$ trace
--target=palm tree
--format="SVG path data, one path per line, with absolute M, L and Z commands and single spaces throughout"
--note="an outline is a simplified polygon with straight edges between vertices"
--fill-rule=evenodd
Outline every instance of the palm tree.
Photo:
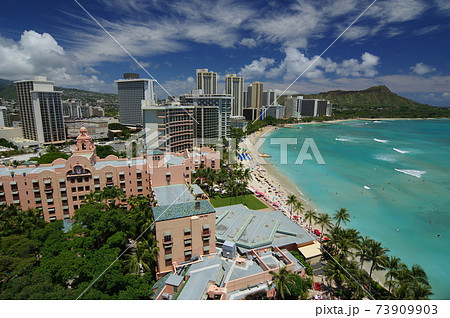
M 288 196 L 286 204 L 289 205 L 290 205 L 291 209 L 290 210 L 290 217 L 292 217 L 293 206 L 298 202 L 298 200 L 295 195 L 292 194 Z
M 390 249 L 382 247 L 380 242 L 377 242 L 373 240 L 371 240 L 369 246 L 368 253 L 367 255 L 368 259 L 371 263 L 369 274 L 369 275 L 372 279 L 372 276 L 373 270 L 381 270 L 385 268 L 384 265 L 386 262 L 387 257 L 386 253 L 390 251 L 388 250 Z
M 346 259 L 350 256 L 354 257 L 352 256 L 355 254 L 351 251 L 358 246 L 359 242 L 358 238 L 360 233 L 356 230 L 352 228 L 348 229 L 344 229 L 338 228 L 340 229 L 339 234 L 340 232 L 339 241 L 337 241 L 337 245 L 339 249 L 339 254 L 341 259 Z
M 272 275 L 273 284 L 274 282 L 276 289 L 276 291 L 280 299 L 286 299 L 291 292 L 295 282 L 292 276 L 292 272 L 291 272 L 285 267 L 279 269 L 278 273 L 272 271 L 268 272 Z
M 250 181 L 252 178 L 253 177 L 251 173 L 251 169 L 247 168 L 244 171 L 243 169 L 242 175 L 242 179 L 245 181 Z
M 323 236 L 323 232 L 324 228 L 330 228 L 332 224 L 332 220 L 330 216 L 326 213 L 319 213 L 316 220 L 319 225 L 321 225 L 321 237 Z
M 418 265 L 414 264 L 410 270 L 405 264 L 401 263 L 398 270 L 394 273 L 395 283 L 393 290 L 393 293 L 398 299 L 421 300 L 429 299 L 429 296 L 433 294 L 431 290 L 431 287 L 428 281 L 428 278 L 424 270 Z
M 359 243 L 357 247 L 358 249 L 356 256 L 359 257 L 360 265 L 360 269 L 362 269 L 365 261 L 368 261 L 368 252 L 373 240 L 368 236 L 359 239 Z
M 340 265 L 338 259 L 337 261 L 337 257 L 333 257 L 327 261 L 327 265 L 324 267 L 325 273 L 329 281 L 334 281 L 334 282 L 340 291 L 341 290 L 343 285 L 348 279 L 348 278 L 344 270 Z
M 299 213 L 303 214 L 304 208 L 303 203 L 299 200 L 294 203 L 294 209 L 297 213 L 298 216 L 298 212 Z
M 390 257 L 386 260 L 385 267 L 387 271 L 385 275 L 386 282 L 388 285 L 388 290 L 390 293 L 393 284 L 393 280 L 396 273 L 399 269 L 400 261 L 402 260 L 396 256 L 388 256 Z
M 317 216 L 317 212 L 312 210 L 307 210 L 305 213 L 305 217 L 306 221 L 308 221 L 311 226 L 312 224 L 312 222 L 316 220 L 318 215 Z
M 336 226 L 339 227 L 341 222 L 342 222 L 345 224 L 350 221 L 350 215 L 345 208 L 341 208 L 340 210 L 336 210 L 336 212 L 333 217 L 334 220 L 336 220 Z
M 125 194 L 124 190 L 116 186 L 111 186 L 113 187 L 105 187 L 100 193 L 100 198 L 104 201 L 105 201 L 107 205 L 111 208 L 115 206 L 115 202 L 120 199 L 125 198 Z

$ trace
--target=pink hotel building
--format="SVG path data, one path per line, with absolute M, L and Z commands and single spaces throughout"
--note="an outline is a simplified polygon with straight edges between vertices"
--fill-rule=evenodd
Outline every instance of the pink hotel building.
M 112 155 L 102 159 L 97 156 L 94 144 L 85 127 L 81 127 L 76 146 L 71 157 L 67 159 L 58 159 L 49 164 L 12 167 L 8 166 L 0 166 L 0 205 L 18 204 L 23 209 L 35 208 L 42 211 L 44 219 L 48 222 L 61 219 L 70 219 L 81 205 L 84 198 L 91 191 L 100 190 L 106 187 L 117 186 L 125 191 L 127 197 L 134 195 L 151 196 L 153 187 L 177 184 L 185 184 L 190 185 L 192 171 L 199 168 L 201 164 L 214 169 L 220 169 L 220 153 L 204 147 L 199 153 L 191 153 L 187 150 L 177 154 L 165 154 L 158 150 L 149 152 L 140 158 L 126 159 L 120 159 Z M 122 205 L 126 206 L 125 199 Z

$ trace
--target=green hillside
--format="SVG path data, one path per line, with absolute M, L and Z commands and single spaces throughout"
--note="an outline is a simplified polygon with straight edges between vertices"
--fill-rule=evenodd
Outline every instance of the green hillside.
M 399 107 L 406 106 L 410 107 L 425 106 L 425 105 L 398 95 L 390 91 L 388 87 L 383 85 L 379 86 L 371 87 L 367 89 L 359 91 L 343 91 L 339 90 L 316 94 L 305 95 L 305 98 L 329 99 L 334 105 L 339 106 L 362 107 L 366 106 L 371 107 Z
M 116 103 L 117 99 L 117 95 L 109 93 L 102 93 L 94 92 L 72 88 L 59 87 L 55 86 L 55 91 L 63 91 L 62 99 L 80 99 L 84 102 L 93 103 L 97 100 L 104 99 L 106 104 Z M 13 100 L 17 98 L 14 82 L 4 79 L 0 79 L 0 98 L 7 100 Z
M 12 84 L 12 82 L 8 80 L 2 79 L 0 77 L 0 92 L 4 90 L 6 88 Z
M 334 107 L 333 114 L 333 119 L 366 117 L 369 118 L 393 117 L 397 118 L 401 117 L 414 118 L 450 117 L 450 109 L 442 107 L 437 107 L 419 103 L 391 92 L 388 87 L 381 85 L 358 91 L 344 91 L 340 90 L 311 94 L 303 95 L 305 99 L 325 99 L 330 100 Z M 282 96 L 279 101 L 284 104 L 285 96 Z

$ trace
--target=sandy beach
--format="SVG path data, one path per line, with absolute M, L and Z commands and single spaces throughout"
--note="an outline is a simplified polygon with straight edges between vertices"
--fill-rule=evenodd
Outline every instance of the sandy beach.
M 270 126 L 266 126 L 260 130 L 246 137 L 240 145 L 240 149 L 245 149 L 252 159 L 240 161 L 247 168 L 252 170 L 252 178 L 249 182 L 249 186 L 258 192 L 265 194 L 269 205 L 271 201 L 276 202 L 279 206 L 271 206 L 275 209 L 279 210 L 310 232 L 316 228 L 320 230 L 322 228 L 314 222 L 310 224 L 304 220 L 303 215 L 295 212 L 291 215 L 290 207 L 286 203 L 288 195 L 294 194 L 303 204 L 304 211 L 311 210 L 321 213 L 317 208 L 302 192 L 292 181 L 267 160 L 260 157 L 260 153 L 256 147 L 260 138 L 268 137 L 278 127 Z M 384 274 L 386 273 L 382 271 L 375 271 L 372 278 L 383 285 L 385 281 Z M 365 261 L 364 268 L 367 272 L 370 267 L 370 263 Z M 349 120 L 338 120 L 325 123 L 335 123 Z M 300 123 L 303 124 L 320 124 L 320 122 L 314 122 L 312 123 Z M 359 119 L 362 120 L 375 120 L 373 119 Z M 290 124 L 290 126 L 295 125 L 299 124 Z M 396 118 L 391 120 L 398 120 Z
M 252 169 L 253 178 L 250 180 L 249 185 L 257 191 L 262 193 L 271 194 L 271 193 L 275 187 L 277 192 L 275 196 L 275 200 L 279 205 L 278 209 L 290 217 L 290 206 L 286 205 L 287 197 L 292 194 L 293 194 L 303 203 L 304 211 L 311 210 L 317 211 L 317 209 L 304 195 L 296 186 L 292 181 L 283 174 L 273 165 L 267 160 L 261 158 L 258 150 L 255 146 L 260 138 L 266 137 L 277 128 L 272 126 L 267 126 L 261 130 L 250 135 L 240 144 L 240 148 L 246 150 L 250 155 L 252 159 L 250 160 L 243 160 L 242 162 L 245 167 Z M 299 224 L 306 228 L 310 228 L 306 222 L 302 222 L 302 215 L 294 212 Z M 312 227 L 317 226 L 313 222 Z M 277 208 L 275 205 L 273 208 Z

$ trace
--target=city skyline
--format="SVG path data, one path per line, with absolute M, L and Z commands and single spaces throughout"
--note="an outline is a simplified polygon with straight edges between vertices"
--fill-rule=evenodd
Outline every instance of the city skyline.
M 229 73 L 244 77 L 244 88 L 254 81 L 264 82 L 264 89 L 284 90 L 362 11 L 372 2 L 348 0 L 263 3 L 259 2 L 207 1 L 187 3 L 171 2 L 170 4 L 154 2 L 150 5 L 140 1 L 116 1 L 113 6 L 108 1 L 98 0 L 87 3 L 79 2 L 175 97 L 195 88 L 195 69 L 205 68 L 218 73 L 218 93 L 223 93 L 225 76 Z M 311 93 L 339 89 L 355 90 L 383 84 L 398 94 L 431 105 L 448 106 L 450 102 L 449 80 L 450 65 L 446 58 L 448 25 L 450 5 L 447 1 L 437 0 L 428 3 L 418 0 L 384 1 L 379 0 L 290 88 L 289 92 Z M 0 78 L 19 80 L 32 78 L 36 75 L 45 75 L 57 85 L 107 92 L 118 92 L 114 81 L 125 72 L 138 72 L 144 79 L 148 77 L 118 45 L 73 1 L 54 7 L 48 0 L 38 4 L 24 0 L 20 5 L 13 3 L 4 3 L 4 10 L 9 15 L 0 22 Z M 163 99 L 166 94 L 155 84 L 155 93 Z M 24 1 L 30 10 L 21 10 Z

